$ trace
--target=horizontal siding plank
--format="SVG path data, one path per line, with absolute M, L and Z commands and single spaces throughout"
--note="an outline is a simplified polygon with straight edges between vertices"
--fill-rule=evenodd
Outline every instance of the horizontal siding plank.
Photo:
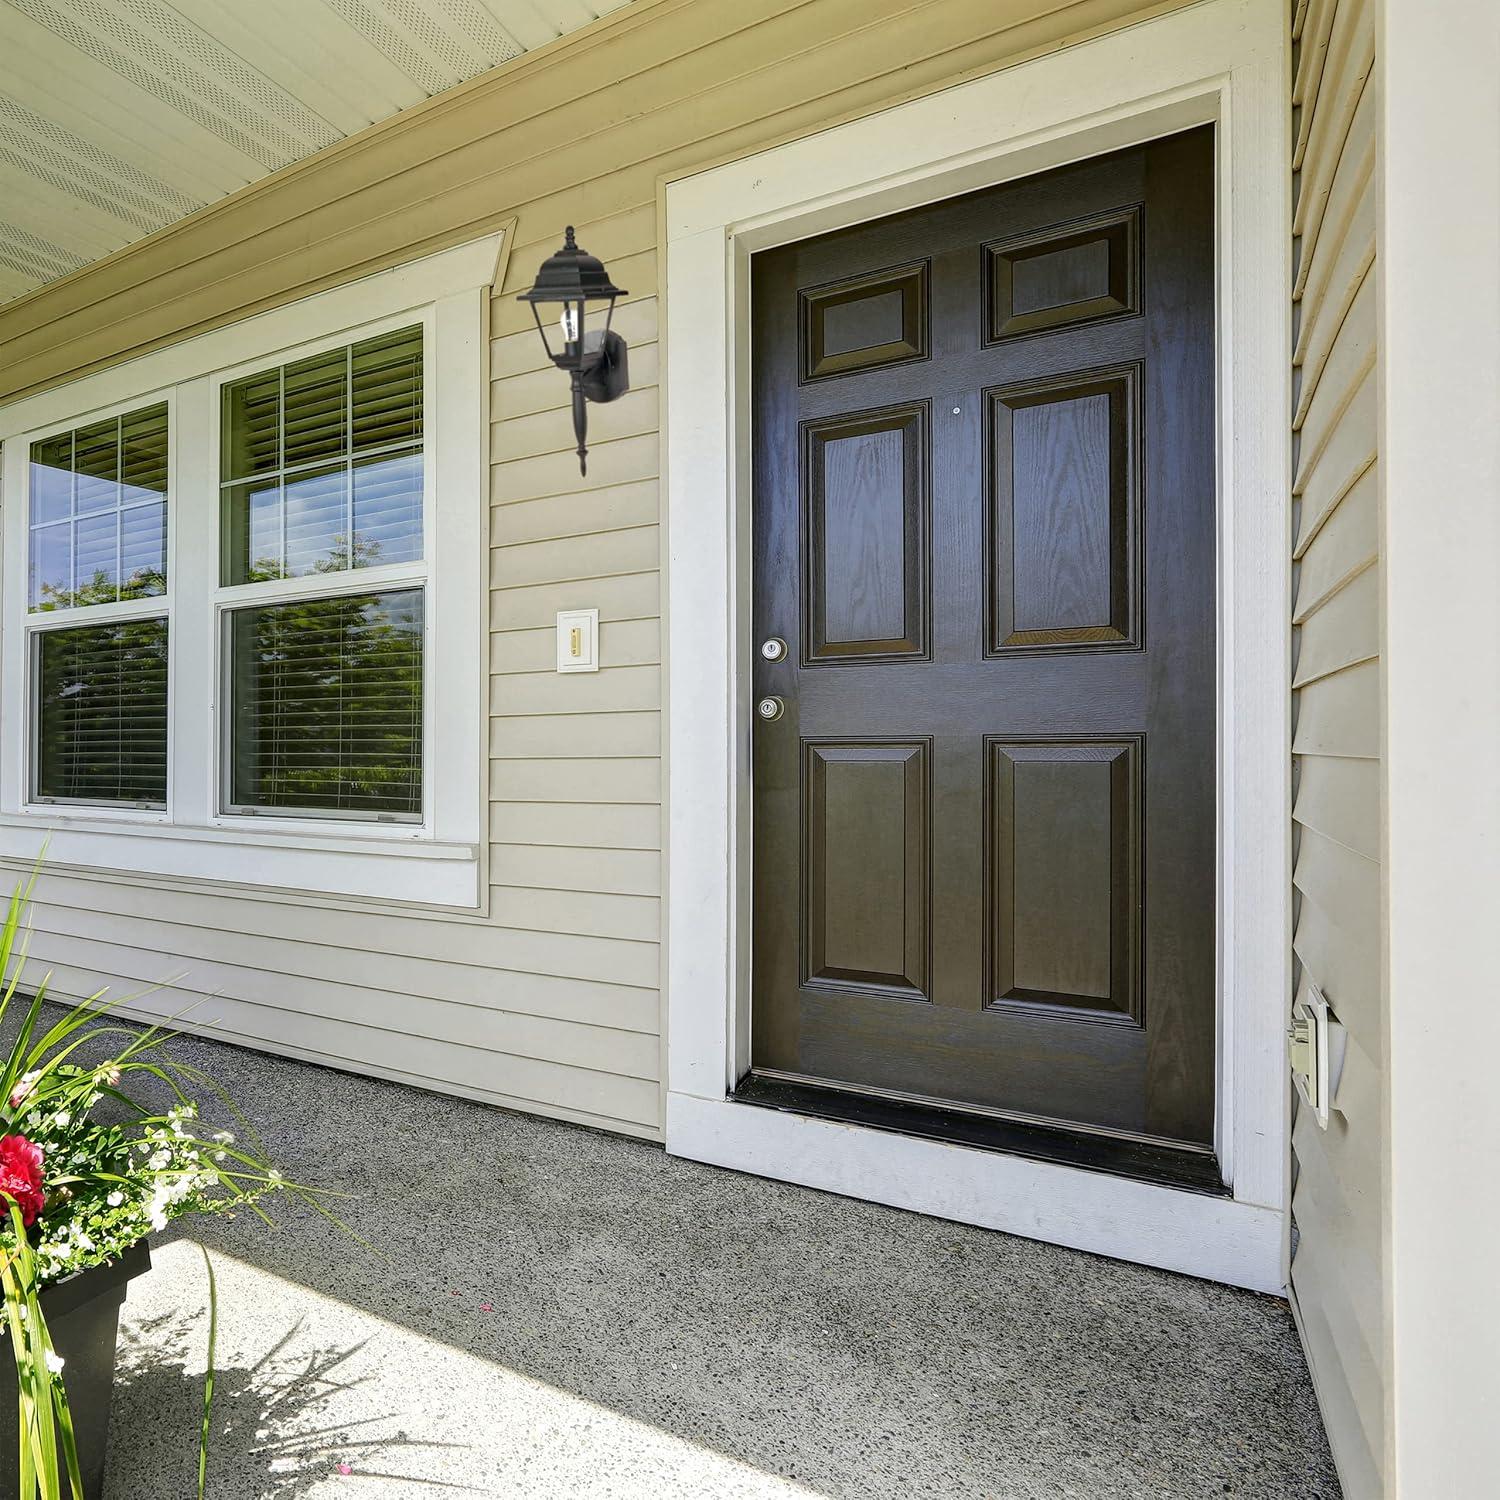
M 1293 746 L 1294 754 L 1378 758 L 1380 751 L 1380 686 L 1378 662 L 1367 662 L 1342 670 L 1296 691 L 1296 728 Z
M 1335 30 L 1309 132 L 1306 150 L 1301 162 L 1301 186 L 1293 220 L 1293 232 L 1313 245 L 1318 237 L 1333 178 L 1348 141 L 1354 116 L 1366 93 L 1366 82 L 1374 64 L 1374 23 L 1367 6 L 1344 3 L 1335 17 Z
M 1320 527 L 1298 559 L 1297 601 L 1293 618 L 1299 624 L 1326 599 L 1375 562 L 1379 549 L 1378 490 L 1378 465 L 1373 464 L 1365 470 Z
M 494 423 L 491 430 L 490 457 L 495 463 L 562 452 L 573 455 L 577 442 L 572 429 L 571 406 L 559 406 L 527 416 L 514 417 Z M 658 430 L 658 393 L 656 387 L 639 388 L 632 383 L 630 391 L 613 401 L 589 406 L 588 439 L 591 451 L 603 443 L 654 432 Z M 569 391 L 568 382 L 559 375 L 556 386 L 565 394 Z
M 651 524 L 625 530 L 602 532 L 557 540 L 517 543 L 492 549 L 490 574 L 492 587 L 500 589 L 642 573 L 660 565 L 660 538 L 658 526 Z
M 575 756 L 584 748 L 594 758 L 659 757 L 661 736 L 660 713 L 640 712 L 590 715 L 528 716 L 492 719 L 490 729 L 490 752 L 493 759 L 546 759 Z
M 490 412 L 493 422 L 508 422 L 548 412 L 571 412 L 570 384 L 549 361 L 544 366 L 524 367 L 517 373 L 492 380 L 490 386 Z M 631 390 L 636 391 L 657 388 L 660 384 L 660 349 L 654 337 L 648 338 L 628 338 L 628 367 Z M 618 313 L 615 322 L 618 330 L 623 320 Z
M 1305 24 L 1294 32 L 1294 39 L 1300 41 L 1292 89 L 1292 105 L 1303 110 L 1303 127 L 1294 148 L 1293 167 L 1299 166 L 1307 127 L 1313 115 L 1318 86 L 1325 64 L 1337 0 L 1315 0 L 1305 13 Z
M 1367 859 L 1376 860 L 1380 857 L 1380 762 L 1304 754 L 1300 759 L 1294 817 L 1298 823 L 1342 844 Z
M 1364 1428 L 1340 1364 L 1338 1344 L 1317 1302 L 1315 1287 L 1303 1301 L 1294 1276 L 1292 1291 L 1293 1305 L 1318 1396 L 1320 1412 L 1328 1436 L 1340 1480 L 1341 1500 L 1386 1500 L 1386 1493 L 1375 1460 L 1366 1444 Z
M 655 619 L 660 615 L 660 574 L 654 570 L 638 574 L 492 591 L 490 627 L 498 632 L 554 626 L 556 611 L 599 607 L 601 621 Z
M 1330 596 L 1303 621 L 1298 632 L 1298 649 L 1294 686 L 1299 687 L 1344 668 L 1376 658 L 1380 644 L 1381 575 L 1378 565 L 1372 565 Z
M 653 851 L 617 849 L 591 849 L 515 844 L 495 844 L 491 852 L 491 878 L 496 884 L 544 889 L 654 896 L 661 893 L 661 856 Z
M 1300 463 L 1316 457 L 1347 408 L 1364 374 L 1373 366 L 1377 335 L 1376 322 L 1375 278 L 1367 273 L 1335 336 L 1325 361 L 1300 388 L 1294 427 L 1301 435 Z
M 598 487 L 658 477 L 660 465 L 660 440 L 655 433 L 589 446 L 589 475 L 580 477 L 577 457 L 571 450 L 491 465 L 491 501 L 498 505 L 552 495 L 584 492 Z
M 170 960 L 146 948 L 85 938 L 73 933 L 54 933 L 37 926 L 33 936 L 33 959 L 37 969 L 54 964 L 110 977 L 112 999 L 136 998 L 144 988 L 161 985 L 199 998 L 192 1011 L 199 1022 L 218 1020 L 222 1003 L 233 1002 L 384 1032 L 398 1040 L 416 1036 L 535 1062 L 607 1070 L 654 1081 L 659 1067 L 659 1045 L 654 1035 L 524 1015 L 482 1007 L 460 1006 L 429 998 L 419 1001 L 382 990 L 335 982 L 299 983 L 293 995 L 286 976 L 267 969 L 202 957 L 187 974 L 177 955 Z
M 1303 553 L 1335 507 L 1376 460 L 1377 435 L 1376 380 L 1373 367 L 1363 377 L 1336 428 L 1320 451 L 1300 468 L 1294 492 L 1300 501 L 1297 534 L 1296 556 Z
M 1309 978 L 1318 984 L 1341 1021 L 1378 1066 L 1384 1066 L 1385 1046 L 1379 1016 L 1379 932 L 1371 930 L 1368 922 L 1350 921 L 1348 912 L 1331 913 L 1304 892 L 1299 900 L 1293 947 Z
M 551 889 L 538 889 L 496 885 L 491 888 L 494 918 L 507 926 L 556 933 L 573 933 L 657 943 L 661 935 L 660 904 L 658 898 Z
M 575 758 L 492 760 L 490 784 L 493 800 L 509 803 L 524 801 L 575 801 L 656 804 L 661 802 L 661 764 L 658 758 Z
M 490 835 L 496 842 L 569 847 L 659 851 L 661 847 L 661 809 L 640 804 L 564 803 L 492 803 L 490 811 Z
M 491 545 L 505 546 L 611 532 L 657 523 L 659 516 L 659 482 L 653 478 L 569 496 L 548 496 L 491 508 Z
M 556 632 L 554 626 L 522 631 L 495 632 L 491 636 L 490 667 L 498 675 L 554 671 L 556 663 Z M 654 619 L 601 622 L 599 644 L 601 668 L 660 665 L 660 622 Z
M 661 707 L 661 674 L 658 666 L 605 667 L 596 673 L 559 674 L 554 671 L 505 675 L 493 679 L 492 712 L 498 715 L 533 714 L 589 714 L 619 711 L 653 711 Z
M 1339 1115 L 1330 1115 L 1328 1128 L 1320 1128 L 1313 1111 L 1301 1109 L 1293 1128 L 1293 1147 L 1299 1167 L 1296 1197 L 1304 1205 L 1316 1204 L 1318 1225 L 1338 1242 L 1358 1311 L 1356 1322 L 1363 1337 L 1375 1348 L 1380 1347 L 1383 1315 L 1380 1269 L 1382 1192 L 1379 1135 L 1354 1129 Z M 1306 1230 L 1309 1216 L 1297 1208 L 1299 1221 Z
M 1376 197 L 1374 177 L 1374 154 L 1372 149 L 1363 159 L 1342 164 L 1334 182 L 1322 235 L 1305 271 L 1299 264 L 1299 279 L 1303 289 L 1295 300 L 1300 316 L 1292 361 L 1296 366 L 1306 362 L 1315 331 L 1322 330 L 1321 343 L 1325 350 L 1376 251 Z
M 1371 1326 L 1370 1287 L 1352 1280 L 1352 1267 L 1344 1248 L 1350 1241 L 1351 1225 L 1319 1222 L 1317 1205 L 1304 1198 L 1297 1216 L 1304 1236 L 1290 1272 L 1301 1301 L 1315 1301 L 1334 1340 L 1343 1381 L 1347 1385 L 1364 1447 L 1371 1453 L 1383 1451 L 1384 1397 L 1378 1350 L 1382 1349 L 1377 1307 L 1373 1314 L 1378 1320 Z M 1378 1279 L 1372 1295 L 1379 1297 Z
M 1378 948 L 1380 931 L 1381 879 L 1379 863 L 1305 826 L 1301 831 L 1294 871 L 1294 883 L 1297 889 L 1327 911 L 1335 914 L 1341 924 L 1369 937 Z
M 1335 1056 L 1336 1065 L 1332 1072 L 1331 1086 L 1332 1094 L 1331 1104 L 1345 1119 L 1350 1130 L 1369 1143 L 1379 1143 L 1383 1132 L 1383 1080 L 1373 1061 L 1354 1035 L 1341 1025 L 1335 1025 L 1341 1045 Z
M 132 978 L 154 983 L 169 976 L 207 988 L 205 965 L 227 966 L 239 975 L 265 974 L 269 998 L 240 986 L 234 993 L 261 1003 L 276 1003 L 277 985 L 285 1000 L 317 991 L 354 991 L 372 1007 L 366 1021 L 378 1015 L 418 1014 L 425 1004 L 443 1005 L 443 1015 L 459 1019 L 462 1009 L 530 1017 L 550 1023 L 652 1032 L 656 1026 L 654 980 L 629 980 L 626 975 L 561 976 L 567 983 L 546 983 L 543 973 L 505 963 L 516 944 L 516 933 L 492 923 L 486 928 L 486 965 L 414 957 L 305 941 L 273 943 L 254 933 L 45 906 L 35 913 L 35 930 L 139 953 L 156 966 L 128 970 Z M 484 1016 L 470 1017 L 477 1026 Z
M 1375 260 L 1375 195 L 1371 185 L 1361 199 L 1361 213 L 1348 227 L 1348 234 L 1336 247 L 1330 247 L 1331 267 L 1325 280 L 1320 278 L 1317 299 L 1308 298 L 1301 304 L 1294 363 L 1300 370 L 1304 394 L 1320 377 L 1337 333 L 1346 319 L 1360 288 L 1366 283 Z
M 1321 262 L 1325 271 L 1330 263 L 1322 256 L 1318 243 L 1324 223 L 1331 229 L 1339 224 L 1346 193 L 1373 170 L 1377 140 L 1377 116 L 1374 91 L 1367 89 L 1356 110 L 1331 175 L 1327 202 L 1323 206 L 1319 232 L 1316 237 L 1298 230 L 1298 254 L 1293 286 L 1294 301 L 1307 295 L 1314 268 Z M 1305 172 L 1298 182 L 1300 204 L 1302 190 L 1311 180 Z

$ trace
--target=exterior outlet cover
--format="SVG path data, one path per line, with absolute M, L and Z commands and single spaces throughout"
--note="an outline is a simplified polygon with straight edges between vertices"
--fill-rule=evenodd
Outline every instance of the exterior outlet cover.
M 1320 1127 L 1327 1129 L 1330 1104 L 1330 1018 L 1328 1002 L 1316 985 L 1310 985 L 1293 1007 L 1288 1035 L 1290 1062 L 1294 1083 L 1306 1106 L 1313 1111 Z
M 556 668 L 559 673 L 594 672 L 599 670 L 598 638 L 599 632 L 599 610 L 595 609 L 559 611 L 556 616 Z

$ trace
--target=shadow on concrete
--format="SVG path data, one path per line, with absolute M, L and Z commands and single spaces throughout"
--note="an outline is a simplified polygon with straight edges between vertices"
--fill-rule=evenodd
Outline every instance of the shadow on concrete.
M 248 1216 L 191 1220 L 176 1230 L 280 1278 L 834 1500 L 892 1497 L 1156 1500 L 1231 1494 L 1245 1500 L 1336 1500 L 1339 1493 L 1304 1363 L 1285 1303 L 1199 1281 L 678 1160 L 651 1145 L 194 1038 L 174 1050 L 218 1079 L 257 1127 L 286 1175 L 351 1194 L 337 1211 L 386 1255 L 373 1254 L 317 1215 L 293 1204 L 275 1232 Z M 172 1407 L 171 1431 L 196 1433 L 193 1392 L 179 1389 L 168 1330 L 143 1330 L 123 1409 Z M 340 1350 L 262 1403 L 265 1413 L 318 1400 L 321 1382 L 338 1380 Z M 256 1404 L 255 1371 L 228 1371 L 225 1410 Z M 245 1420 L 225 1435 L 279 1484 Z M 113 1426 L 119 1445 L 135 1441 L 120 1412 Z M 300 1446 L 281 1455 L 294 1474 Z M 385 1405 L 400 1411 L 399 1380 Z

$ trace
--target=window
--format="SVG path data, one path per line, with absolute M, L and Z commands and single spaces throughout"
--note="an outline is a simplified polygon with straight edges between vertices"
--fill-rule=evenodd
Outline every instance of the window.
M 27 584 L 31 722 L 33 742 L 31 798 L 39 802 L 164 808 L 167 800 L 168 678 L 168 620 L 161 607 L 167 590 L 168 407 L 160 402 L 30 443 Z
M 220 493 L 221 584 L 235 604 L 225 612 L 228 693 L 225 812 L 418 822 L 423 817 L 424 481 L 423 329 L 407 327 L 228 382 L 221 388 Z M 362 585 L 374 571 L 410 586 L 369 592 Z M 241 603 L 273 595 L 275 603 Z
M 12 648 L 0 655 L 0 858 L 33 858 L 46 840 L 54 862 L 217 883 L 473 910 L 482 903 L 487 741 L 488 308 L 500 237 L 493 235 L 253 316 L 9 404 L 0 413 L 3 550 L 0 609 Z

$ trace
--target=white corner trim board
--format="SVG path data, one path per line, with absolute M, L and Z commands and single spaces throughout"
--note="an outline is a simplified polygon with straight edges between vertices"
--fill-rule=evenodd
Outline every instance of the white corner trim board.
M 667 1146 L 673 1153 L 1267 1291 L 1283 1290 L 1288 1159 L 1283 1027 L 1290 982 L 1288 601 L 1289 337 L 1286 43 L 1281 10 L 1256 0 L 1209 0 L 747 158 L 665 184 L 666 265 L 667 989 Z M 1233 1196 L 1217 1198 L 859 1127 L 795 1117 L 731 1100 L 729 1091 L 748 1066 L 750 719 L 748 512 L 748 263 L 752 252 L 1210 122 L 1217 123 L 1219 515 L 1219 1155 Z

